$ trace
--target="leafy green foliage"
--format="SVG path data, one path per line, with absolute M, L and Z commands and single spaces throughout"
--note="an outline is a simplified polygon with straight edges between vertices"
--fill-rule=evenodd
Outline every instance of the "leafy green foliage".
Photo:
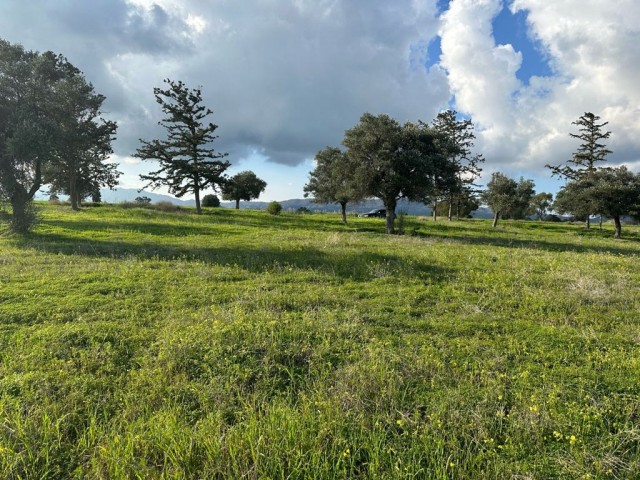
M 535 193 L 533 180 L 527 180 L 521 177 L 518 182 L 499 172 L 494 172 L 488 184 L 486 189 L 482 194 L 482 199 L 494 213 L 494 221 L 493 223 L 494 229 L 497 224 L 498 220 L 501 216 L 514 219 L 521 219 L 525 218 L 530 208 L 532 198 Z
M 211 194 L 208 194 L 203 197 L 202 202 L 202 206 L 205 207 L 218 207 L 220 206 L 220 202 L 219 198 L 215 195 Z
M 152 189 L 164 185 L 169 186 L 169 192 L 179 197 L 189 193 L 194 193 L 197 213 L 201 214 L 200 192 L 209 187 L 216 188 L 224 183 L 224 171 L 230 166 L 230 162 L 219 160 L 225 157 L 227 153 L 219 153 L 209 146 L 217 137 L 214 133 L 218 126 L 211 123 L 205 124 L 203 120 L 214 112 L 202 105 L 202 94 L 200 89 L 189 89 L 180 81 L 176 82 L 166 79 L 167 89 L 154 88 L 154 94 L 157 102 L 167 116 L 158 123 L 167 130 L 167 140 L 141 141 L 142 145 L 133 156 L 145 160 L 159 161 L 160 169 L 140 176 Z
M 242 200 L 249 201 L 253 199 L 257 199 L 260 195 L 267 187 L 267 183 L 263 180 L 257 177 L 253 171 L 244 171 L 235 175 L 225 182 L 222 189 L 223 200 L 232 200 L 236 202 L 236 209 L 239 209 L 239 202 Z
M 316 153 L 315 159 L 316 167 L 309 173 L 309 181 L 304 187 L 305 197 L 312 195 L 315 203 L 338 203 L 341 207 L 342 222 L 347 224 L 346 207 L 349 202 L 356 202 L 363 199 L 365 195 L 362 184 L 358 183 L 354 171 L 357 166 L 351 162 L 352 158 L 338 148 L 328 147 Z
M 625 215 L 637 215 L 640 210 L 640 176 L 631 172 L 624 167 L 601 169 L 579 179 L 570 182 L 561 189 L 557 196 L 554 208 L 561 213 L 571 213 L 577 216 L 588 215 L 598 213 L 612 217 L 616 228 L 614 234 L 617 239 L 622 233 L 621 217 Z
M 548 212 L 551 208 L 553 204 L 553 195 L 550 193 L 542 192 L 532 196 L 530 203 L 530 210 L 533 214 L 537 216 L 538 220 L 542 220 L 546 217 Z
M 279 202 L 275 201 L 271 201 L 267 206 L 266 211 L 271 215 L 280 215 L 280 214 L 282 210 L 282 206 Z

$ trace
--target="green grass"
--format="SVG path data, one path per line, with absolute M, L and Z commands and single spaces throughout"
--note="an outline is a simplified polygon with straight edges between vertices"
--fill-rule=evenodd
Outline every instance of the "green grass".
M 586 232 L 581 225 L 505 222 L 493 231 L 489 222 L 473 220 L 453 222 L 408 218 L 405 236 L 385 236 L 381 219 L 353 219 L 344 227 L 336 215 L 302 215 L 214 209 L 203 215 L 105 207 L 73 212 L 64 207 L 42 205 L 42 223 L 28 237 L 0 236 L 0 479 L 133 478 L 284 478 L 585 479 L 640 478 L 640 229 L 626 226 L 623 240 L 612 240 L 612 227 Z

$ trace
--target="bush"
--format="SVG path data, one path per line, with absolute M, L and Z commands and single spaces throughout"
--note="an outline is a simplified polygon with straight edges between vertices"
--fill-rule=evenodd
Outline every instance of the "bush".
M 303 207 L 299 207 L 296 211 L 296 213 L 301 214 L 311 214 L 312 212 L 309 208 L 302 206 Z
M 201 205 L 204 207 L 218 207 L 220 206 L 220 202 L 219 198 L 215 195 L 211 194 L 207 194 L 202 198 Z
M 281 213 L 282 209 L 282 205 L 278 202 L 277 201 L 273 201 L 268 204 L 267 209 L 266 209 L 269 214 L 274 215 L 278 215 Z

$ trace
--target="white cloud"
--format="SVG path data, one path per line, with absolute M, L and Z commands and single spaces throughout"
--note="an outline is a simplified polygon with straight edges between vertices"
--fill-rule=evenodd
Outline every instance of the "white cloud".
M 478 149 L 483 151 L 492 169 L 541 173 L 545 164 L 558 164 L 566 161 L 578 145 L 568 134 L 576 129 L 570 124 L 586 111 L 592 111 L 611 123 L 606 127 L 613 131 L 609 146 L 615 151 L 609 160 L 616 162 L 639 160 L 640 147 L 640 124 L 637 120 L 640 110 L 640 90 L 636 84 L 640 74 L 640 4 L 631 0 L 612 2 L 573 0 L 554 2 L 543 0 L 515 0 L 511 6 L 512 11 L 527 10 L 530 33 L 546 50 L 554 75 L 547 78 L 532 78 L 526 86 L 515 77 L 522 61 L 521 54 L 510 45 L 496 45 L 491 30 L 492 20 L 504 6 L 501 0 L 452 0 L 449 11 L 442 17 L 440 31 L 442 38 L 442 65 L 449 73 L 450 86 L 458 109 L 470 114 L 481 129 L 478 138 Z

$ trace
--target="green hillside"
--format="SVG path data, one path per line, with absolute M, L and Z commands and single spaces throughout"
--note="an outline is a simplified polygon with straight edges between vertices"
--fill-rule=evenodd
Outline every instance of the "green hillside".
M 308 478 L 561 479 L 637 479 L 640 472 L 640 228 L 625 227 L 624 240 L 612 240 L 612 226 L 587 232 L 579 225 L 505 221 L 495 230 L 484 220 L 449 222 L 409 217 L 404 236 L 385 236 L 383 219 L 353 219 L 344 227 L 335 214 L 269 216 L 265 212 L 216 209 L 199 216 L 190 213 L 104 207 L 73 212 L 62 206 L 41 205 L 42 223 L 27 237 L 0 235 L 0 479 Z

